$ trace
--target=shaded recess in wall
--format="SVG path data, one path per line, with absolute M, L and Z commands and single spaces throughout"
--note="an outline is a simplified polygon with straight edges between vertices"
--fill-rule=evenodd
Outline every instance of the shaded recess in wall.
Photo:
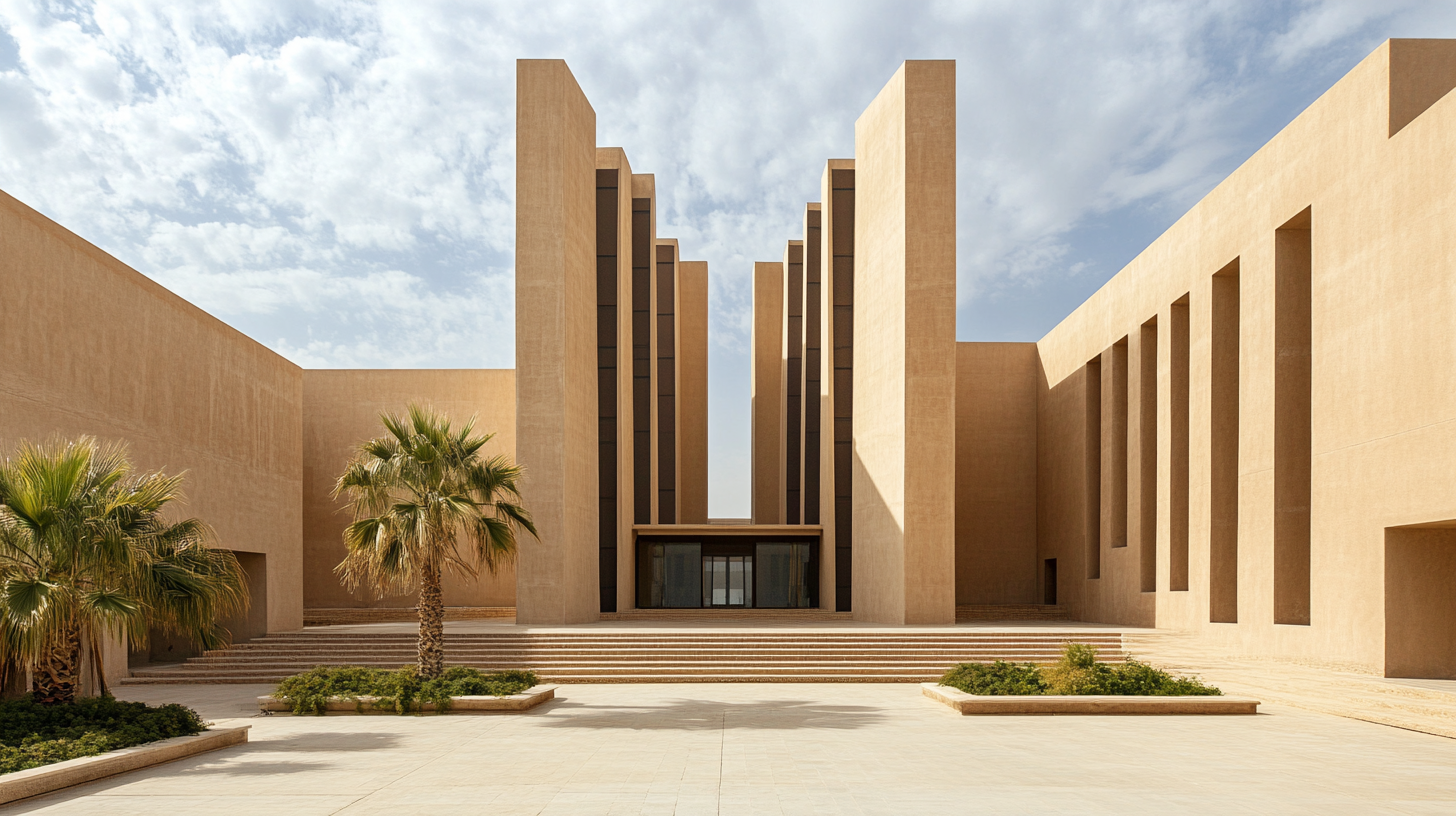
M 1209 621 L 1219 623 L 1238 623 L 1238 569 L 1240 385 L 1240 295 L 1239 260 L 1235 259 L 1212 277 L 1211 336 L 1210 466 Z

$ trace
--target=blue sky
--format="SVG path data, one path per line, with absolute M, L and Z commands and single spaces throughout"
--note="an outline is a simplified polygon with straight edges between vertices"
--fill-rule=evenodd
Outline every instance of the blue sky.
M 710 268 L 710 515 L 748 515 L 748 336 L 752 261 L 780 258 L 784 241 L 800 237 L 803 204 L 816 199 L 824 159 L 853 156 L 853 122 L 904 58 L 958 60 L 958 337 L 963 340 L 1037 340 L 1386 37 L 1456 37 L 1456 2 L 741 2 L 530 3 L 120 0 L 85 4 L 0 0 L 0 187 L 281 354 L 306 367 L 509 367 L 513 365 L 514 59 L 566 58 L 597 112 L 599 144 L 625 146 L 635 171 L 656 173 L 661 236 L 679 238 L 684 258 L 707 260 Z

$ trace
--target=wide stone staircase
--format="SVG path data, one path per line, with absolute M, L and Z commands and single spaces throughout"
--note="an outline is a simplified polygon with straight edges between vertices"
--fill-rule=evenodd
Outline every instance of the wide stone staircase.
M 1054 662 L 1068 641 L 1096 646 L 1101 660 L 1115 662 L 1125 659 L 1120 632 L 1039 629 L 990 631 L 970 629 L 932 631 L 864 630 L 833 632 L 767 628 L 731 631 L 623 631 L 446 633 L 446 663 L 488 670 L 530 669 L 551 683 L 698 682 L 920 682 L 938 679 L 952 664 L 975 661 Z M 408 633 L 307 630 L 298 633 L 271 635 L 170 666 L 139 668 L 122 685 L 172 683 L 270 683 L 319 665 L 355 665 L 393 669 L 415 661 L 415 635 Z

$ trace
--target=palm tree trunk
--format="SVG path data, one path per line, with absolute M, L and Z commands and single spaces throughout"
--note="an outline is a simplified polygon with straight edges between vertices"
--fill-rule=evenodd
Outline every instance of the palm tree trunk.
M 444 670 L 444 644 L 443 633 L 444 611 L 441 587 L 441 571 L 439 565 L 431 563 L 422 568 L 418 610 L 419 620 L 418 657 L 417 672 L 420 677 L 427 679 L 439 677 Z
M 35 668 L 34 675 L 34 700 L 42 704 L 66 704 L 75 702 L 80 676 L 82 644 L 80 628 L 73 622 L 64 627 Z

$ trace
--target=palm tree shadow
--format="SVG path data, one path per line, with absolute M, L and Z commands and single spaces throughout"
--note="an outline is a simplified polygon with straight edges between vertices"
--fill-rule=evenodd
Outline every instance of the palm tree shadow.
M 879 723 L 885 716 L 882 710 L 871 706 L 835 705 L 803 700 L 767 700 L 743 703 L 678 698 L 655 705 L 609 705 L 577 703 L 562 699 L 546 713 L 557 715 L 546 718 L 545 727 L 562 728 L 701 731 L 706 730 L 739 729 L 773 730 L 822 729 L 849 730 L 863 728 Z

